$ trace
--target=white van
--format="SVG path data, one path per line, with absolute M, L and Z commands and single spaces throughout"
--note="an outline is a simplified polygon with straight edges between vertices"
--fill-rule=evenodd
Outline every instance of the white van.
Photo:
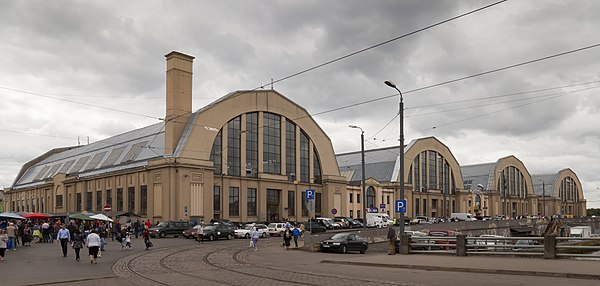
M 451 216 L 451 218 L 457 219 L 460 221 L 476 221 L 477 219 L 473 217 L 470 213 L 452 213 Z
M 384 213 L 367 213 L 366 216 L 366 226 L 369 227 L 377 227 L 379 228 L 388 226 L 388 223 L 391 223 L 391 219 L 390 219 L 389 215 L 388 215 Z
M 591 226 L 574 226 L 570 228 L 570 237 L 576 237 L 587 238 L 592 237 Z

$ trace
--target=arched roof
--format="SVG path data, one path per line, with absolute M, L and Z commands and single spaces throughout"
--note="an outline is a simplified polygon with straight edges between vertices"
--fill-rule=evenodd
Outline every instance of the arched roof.
M 445 158 L 449 165 L 458 188 L 462 188 L 459 182 L 463 182 L 463 177 L 461 169 L 459 164 L 455 157 L 449 148 L 435 137 L 431 136 L 432 137 L 427 137 L 413 140 L 409 143 L 405 149 L 404 163 L 405 177 L 406 178 L 410 170 L 410 166 L 413 162 L 415 157 L 422 152 L 430 150 L 436 152 L 440 154 Z
M 218 131 L 233 118 L 246 113 L 259 111 L 272 113 L 284 116 L 302 129 L 316 147 L 320 159 L 322 175 L 340 175 L 330 139 L 305 109 L 281 94 L 272 90 L 259 90 L 257 91 L 239 91 L 231 93 L 221 98 L 192 114 L 191 119 L 187 124 L 180 141 L 174 153 L 176 157 L 192 158 L 202 160 L 209 160 L 212 146 Z

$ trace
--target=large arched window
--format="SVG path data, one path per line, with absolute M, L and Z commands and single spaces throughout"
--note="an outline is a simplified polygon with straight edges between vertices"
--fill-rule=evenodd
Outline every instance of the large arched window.
M 409 175 L 408 173 L 409 184 L 413 183 L 415 191 L 432 190 L 438 190 L 448 194 L 455 194 L 455 186 L 454 177 L 448 161 L 438 152 L 430 150 L 426 150 L 415 156 L 412 163 L 409 168 Z
M 373 187 L 371 186 L 369 186 L 366 192 L 367 206 L 367 207 L 371 208 L 375 207 L 375 192 Z
M 499 177 L 497 181 L 497 188 L 501 197 L 515 196 L 521 198 L 526 198 L 527 194 L 527 189 L 525 181 L 525 176 L 518 168 L 513 166 L 509 166 L 499 172 Z

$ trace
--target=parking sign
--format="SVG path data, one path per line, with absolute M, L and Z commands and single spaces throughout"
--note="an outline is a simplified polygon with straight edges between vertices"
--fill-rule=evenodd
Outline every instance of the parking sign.
M 306 192 L 306 199 L 307 201 L 314 200 L 314 198 L 315 194 L 314 196 L 315 191 L 312 189 L 307 189 Z
M 396 200 L 395 203 L 395 212 L 398 213 L 406 213 L 406 200 Z

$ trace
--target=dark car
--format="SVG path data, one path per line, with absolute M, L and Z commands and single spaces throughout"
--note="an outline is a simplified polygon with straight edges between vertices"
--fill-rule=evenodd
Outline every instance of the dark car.
M 203 235 L 204 239 L 211 241 L 221 238 L 224 238 L 229 240 L 234 237 L 234 233 L 235 227 L 231 224 L 227 224 L 219 223 L 217 224 L 212 224 L 208 225 L 203 228 Z
M 368 247 L 368 242 L 364 239 L 357 235 L 352 233 L 337 233 L 329 239 L 325 240 L 320 243 L 320 251 L 338 251 L 345 254 L 349 251 L 359 251 L 362 255 L 367 251 Z
M 150 237 L 156 237 L 163 238 L 169 235 L 176 237 L 182 235 L 183 231 L 187 230 L 187 229 L 191 228 L 191 224 L 187 221 L 162 221 L 157 226 L 149 228 Z
M 321 233 L 326 232 L 326 228 L 314 221 L 312 221 L 304 223 L 304 231 L 309 231 L 312 233 Z

